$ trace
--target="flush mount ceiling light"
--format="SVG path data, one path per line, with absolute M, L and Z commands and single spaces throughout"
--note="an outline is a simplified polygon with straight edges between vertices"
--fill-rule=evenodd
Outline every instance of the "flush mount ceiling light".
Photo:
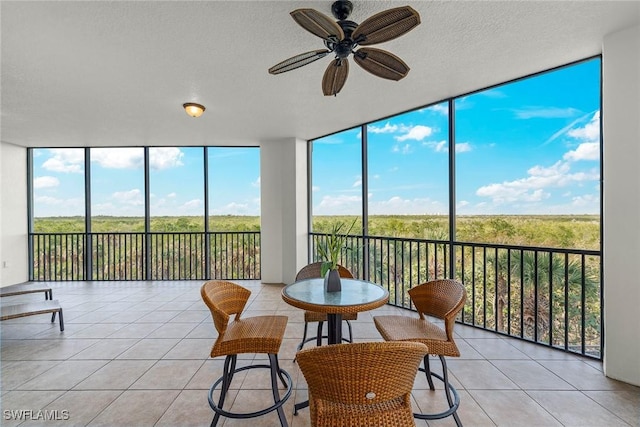
M 195 103 L 184 103 L 183 106 L 185 110 L 188 115 L 195 118 L 199 117 L 204 113 L 205 109 L 203 105 Z

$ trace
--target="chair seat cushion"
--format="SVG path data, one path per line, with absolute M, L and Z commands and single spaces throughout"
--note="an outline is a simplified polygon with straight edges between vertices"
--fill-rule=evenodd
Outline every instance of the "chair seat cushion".
M 327 322 L 327 314 L 325 313 L 309 311 L 304 311 L 304 322 Z M 342 316 L 342 320 L 357 320 L 357 313 L 344 313 Z
M 264 353 L 277 354 L 279 350 L 284 334 L 288 320 L 288 316 L 256 316 L 231 322 L 228 326 L 223 341 L 214 343 L 211 353 L 211 357 L 233 354 L 248 353 Z
M 444 329 L 426 319 L 421 319 L 413 317 L 392 315 L 387 316 L 374 316 L 374 322 L 376 327 L 382 336 L 387 341 L 407 341 L 420 342 L 426 344 L 429 350 L 429 354 L 458 357 L 461 355 L 454 341 L 449 341 Z
M 325 400 L 315 400 L 315 408 L 311 408 L 317 413 L 317 427 L 350 427 L 355 425 L 353 418 L 357 419 L 357 426 L 362 427 L 401 427 L 415 426 L 415 422 L 410 407 L 410 403 L 400 397 L 388 401 L 364 405 L 339 403 Z

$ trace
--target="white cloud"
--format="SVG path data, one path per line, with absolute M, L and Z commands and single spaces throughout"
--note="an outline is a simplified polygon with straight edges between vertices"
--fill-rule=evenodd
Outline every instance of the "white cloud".
M 198 199 L 194 199 L 184 203 L 182 207 L 186 209 L 202 208 L 203 204 L 202 200 Z
M 53 172 L 68 173 L 83 173 L 84 157 L 84 149 L 52 149 L 48 151 L 53 155 L 42 164 L 42 168 Z
M 574 138 L 585 141 L 592 142 L 599 142 L 600 136 L 600 113 L 598 110 L 593 116 L 591 120 L 582 128 L 572 129 L 568 131 L 568 135 Z
M 439 152 L 447 152 L 448 150 L 448 146 L 447 141 L 444 141 L 444 140 L 434 144 L 433 147 L 434 151 Z
M 396 140 L 400 142 L 407 140 L 412 140 L 421 141 L 425 138 L 431 135 L 433 131 L 431 127 L 426 126 L 422 125 L 418 125 L 411 127 L 407 128 L 406 133 L 403 135 L 395 137 Z
M 48 176 L 41 176 L 43 177 L 38 177 L 34 179 L 33 184 L 34 189 L 38 189 L 47 188 L 57 187 L 60 184 L 58 179 L 56 177 Z
M 133 190 L 118 192 L 114 192 L 111 196 L 117 203 L 130 205 L 137 206 L 143 205 L 143 200 L 141 191 L 138 189 L 131 189 Z
M 320 187 L 318 186 L 312 186 L 312 192 L 315 192 L 320 190 Z
M 115 169 L 139 169 L 143 168 L 144 162 L 144 153 L 142 148 L 135 147 L 128 148 L 91 148 L 91 161 L 95 162 L 104 168 Z
M 124 147 L 120 148 L 91 148 L 91 161 L 95 162 L 104 168 L 115 169 L 139 169 L 143 167 L 144 163 L 144 152 L 142 148 L 134 147 Z M 184 157 L 184 153 L 177 147 L 154 147 L 149 149 L 149 160 L 150 168 L 156 170 L 163 170 L 183 166 L 182 158 Z
M 258 177 L 257 178 L 253 183 L 252 181 L 251 186 L 256 188 L 260 188 L 261 183 L 261 179 L 262 178 Z
M 384 126 L 380 127 L 372 125 L 367 126 L 367 131 L 371 133 L 377 134 L 384 133 L 393 133 L 399 130 L 397 125 L 391 125 L 388 121 Z
M 581 144 L 574 150 L 568 152 L 564 154 L 563 159 L 569 161 L 592 160 L 599 160 L 600 156 L 600 144 L 597 142 L 588 142 Z
M 448 144 L 446 140 L 442 140 L 437 142 L 435 141 L 428 141 L 422 142 L 422 145 L 430 148 L 435 152 L 447 152 L 448 150 Z
M 214 208 L 211 213 L 215 215 L 254 215 L 255 213 L 251 208 L 248 203 L 242 203 L 232 202 L 220 208 Z
M 455 149 L 456 153 L 460 153 L 472 151 L 472 147 L 470 143 L 466 142 L 462 143 L 456 143 L 455 145 Z
M 174 192 L 172 192 L 168 194 L 167 195 L 166 197 L 170 198 L 174 198 L 178 195 Z
M 573 197 L 571 202 L 572 206 L 577 207 L 592 207 L 597 206 L 599 209 L 599 202 L 600 198 L 594 194 L 586 194 L 579 196 Z
M 441 114 L 448 114 L 449 111 L 448 106 L 447 104 L 435 104 L 427 109 Z
M 149 149 L 149 159 L 150 167 L 155 170 L 163 170 L 183 166 L 181 159 L 184 157 L 184 153 L 177 147 L 154 147 Z
M 588 113 L 578 118 L 562 128 L 556 132 L 550 137 L 547 139 L 543 145 L 545 145 L 566 134 L 572 131 L 576 131 L 575 126 L 586 121 L 591 113 Z M 587 126 L 591 123 L 597 118 L 599 121 L 600 114 L 599 110 L 595 112 Z M 599 126 L 597 126 L 598 131 L 599 133 Z M 574 138 L 576 137 L 574 134 Z M 597 139 L 599 140 L 599 136 Z
M 358 188 L 362 186 L 362 180 L 361 178 L 357 178 L 352 185 L 352 188 Z
M 448 104 L 446 103 L 439 103 L 441 104 L 437 104 L 424 108 L 417 110 L 421 113 L 426 112 L 432 112 L 446 115 L 447 113 L 448 115 Z
M 499 90 L 495 89 L 490 89 L 492 90 L 487 90 L 477 93 L 479 94 L 486 97 L 490 98 L 497 99 L 507 98 L 507 95 L 503 92 Z
M 588 172 L 580 172 L 571 174 L 569 163 L 559 161 L 550 167 L 534 166 L 527 171 L 529 177 L 511 181 L 492 184 L 480 187 L 476 192 L 478 196 L 491 198 L 495 203 L 518 202 L 535 202 L 540 201 L 549 197 L 549 193 L 545 191 L 546 188 L 557 187 L 562 187 L 572 183 L 578 183 L 586 181 L 598 180 L 599 174 L 595 170 Z
M 563 157 L 564 160 L 571 161 L 579 161 L 583 160 L 592 161 L 596 161 L 600 159 L 600 112 L 596 111 L 588 123 L 581 127 L 568 130 L 567 135 L 581 142 L 580 143 L 575 150 L 568 151 Z
M 329 215 L 342 214 L 346 215 L 351 214 L 357 214 L 361 213 L 362 207 L 362 197 L 359 195 L 339 195 L 337 196 L 324 196 L 318 205 L 314 209 L 314 214 L 321 215 Z
M 50 205 L 59 205 L 63 203 L 64 201 L 65 200 L 49 196 L 38 196 L 33 199 L 37 203 L 35 204 Z
M 521 109 L 517 109 L 513 110 L 516 118 L 520 119 L 543 118 L 570 118 L 580 114 L 580 111 L 574 108 L 542 107 L 532 106 Z

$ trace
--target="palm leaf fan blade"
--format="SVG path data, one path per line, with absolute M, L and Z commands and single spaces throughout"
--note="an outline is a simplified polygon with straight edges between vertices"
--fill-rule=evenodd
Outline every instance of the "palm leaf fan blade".
M 313 9 L 297 9 L 289 13 L 292 17 L 302 28 L 325 40 L 335 42 L 344 39 L 344 33 L 341 27 L 334 21 L 325 15 Z
M 354 55 L 354 60 L 365 70 L 379 77 L 397 81 L 405 77 L 408 73 L 410 69 L 408 65 L 398 57 L 384 50 L 372 48 L 360 48 Z
M 329 64 L 324 74 L 322 82 L 322 89 L 325 96 L 330 96 L 335 95 L 340 92 L 345 83 L 348 76 L 349 68 L 348 61 L 345 59 L 337 59 Z
M 278 74 L 298 68 L 308 64 L 326 56 L 330 51 L 326 49 L 321 49 L 300 54 L 287 59 L 275 65 L 268 70 L 270 74 Z
M 396 38 L 403 35 L 415 27 L 420 24 L 420 17 L 417 11 L 408 6 L 404 6 L 383 11 L 370 17 L 361 23 L 353 32 L 352 37 L 359 45 L 364 46 L 385 42 Z

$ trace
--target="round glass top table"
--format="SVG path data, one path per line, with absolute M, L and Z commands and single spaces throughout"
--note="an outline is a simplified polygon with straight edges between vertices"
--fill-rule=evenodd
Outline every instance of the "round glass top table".
M 336 344 L 342 342 L 342 313 L 355 313 L 375 309 L 387 303 L 390 295 L 387 290 L 374 283 L 362 280 L 341 278 L 341 292 L 326 292 L 324 288 L 324 278 L 314 278 L 297 281 L 283 288 L 282 293 L 283 300 L 292 306 L 306 310 L 317 312 L 327 313 L 328 327 L 328 344 Z
M 341 278 L 341 292 L 326 292 L 324 288 L 324 278 L 314 278 L 297 281 L 283 288 L 282 293 L 283 300 L 292 306 L 306 310 L 317 312 L 327 313 L 328 333 L 328 344 L 337 344 L 342 342 L 342 314 L 347 313 L 355 313 L 375 309 L 387 303 L 390 295 L 387 290 L 374 283 L 362 280 Z M 309 404 L 308 400 L 294 405 L 294 415 L 297 415 L 299 409 L 306 408 Z

